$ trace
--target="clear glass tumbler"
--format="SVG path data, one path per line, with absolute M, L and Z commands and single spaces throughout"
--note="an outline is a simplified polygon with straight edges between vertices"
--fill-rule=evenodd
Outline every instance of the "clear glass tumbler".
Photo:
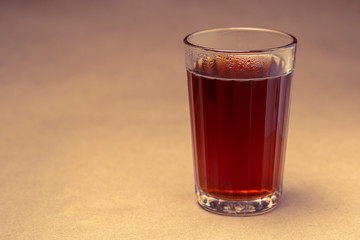
M 192 33 L 185 37 L 185 57 L 187 73 L 191 120 L 195 178 L 195 186 L 198 204 L 208 211 L 226 215 L 245 216 L 262 214 L 272 210 L 278 205 L 282 192 L 282 184 L 288 125 L 291 87 L 294 67 L 297 40 L 292 35 L 277 31 L 254 28 L 222 28 Z

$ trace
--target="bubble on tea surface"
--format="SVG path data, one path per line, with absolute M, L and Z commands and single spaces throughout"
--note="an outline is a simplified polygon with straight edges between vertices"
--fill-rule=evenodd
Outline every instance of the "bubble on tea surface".
M 217 78 L 230 79 L 255 79 L 264 78 L 281 75 L 284 68 L 284 65 L 280 58 L 272 55 L 267 54 L 261 55 L 238 55 L 222 56 L 224 55 L 207 56 L 199 59 L 195 65 L 194 68 L 197 73 L 208 76 Z

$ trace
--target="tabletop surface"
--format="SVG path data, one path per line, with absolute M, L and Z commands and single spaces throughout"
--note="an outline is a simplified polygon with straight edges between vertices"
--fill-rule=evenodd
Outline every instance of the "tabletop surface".
M 0 239 L 340 239 L 360 239 L 360 176 L 359 124 L 360 120 L 360 63 L 359 1 L 205 1 L 73 1 L 1 1 L 0 7 Z M 243 218 L 218 216 L 202 210 L 195 202 L 190 126 L 182 38 L 188 33 L 200 30 L 228 26 L 246 26 L 270 28 L 292 33 L 299 39 L 293 88 L 288 142 L 285 168 L 283 201 L 275 211 L 261 216 Z

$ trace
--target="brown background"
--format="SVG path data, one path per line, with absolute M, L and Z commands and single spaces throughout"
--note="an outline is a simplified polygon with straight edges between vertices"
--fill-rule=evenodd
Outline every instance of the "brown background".
M 360 130 L 359 64 L 360 58 L 360 1 L 198 1 L 1 1 L 0 6 L 0 239 L 302 239 L 360 239 L 360 176 L 360 152 L 359 148 Z M 204 29 L 227 26 L 243 26 L 262 27 L 287 31 L 297 36 L 299 42 L 294 82 L 284 186 L 285 191 L 282 205 L 272 213 L 256 217 L 242 218 L 224 217 L 208 213 L 196 205 L 194 193 L 186 78 L 184 65 L 182 39 L 187 33 Z

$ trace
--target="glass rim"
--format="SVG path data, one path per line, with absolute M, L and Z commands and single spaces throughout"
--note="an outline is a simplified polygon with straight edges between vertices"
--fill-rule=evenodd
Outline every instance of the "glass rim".
M 285 48 L 289 48 L 296 45 L 297 44 L 297 40 L 293 35 L 286 32 L 281 31 L 262 28 L 246 27 L 227 27 L 223 28 L 217 28 L 199 31 L 191 33 L 185 36 L 183 40 L 184 44 L 189 46 L 197 48 L 202 50 L 221 53 L 255 53 L 270 52 L 281 49 Z M 262 49 L 253 49 L 243 50 L 227 49 L 213 48 L 199 45 L 191 43 L 189 40 L 190 37 L 205 33 L 216 32 L 222 31 L 223 30 L 246 30 L 262 32 L 274 33 L 279 35 L 283 35 L 284 36 L 289 37 L 291 42 L 289 44 L 281 45 L 277 47 L 266 48 Z

